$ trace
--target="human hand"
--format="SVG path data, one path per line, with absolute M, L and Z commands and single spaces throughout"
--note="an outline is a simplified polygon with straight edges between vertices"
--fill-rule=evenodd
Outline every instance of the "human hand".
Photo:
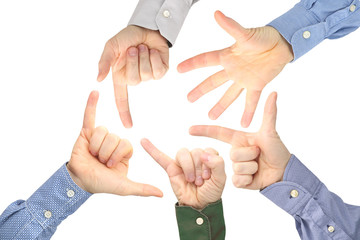
M 226 177 L 224 166 L 224 162 L 222 158 L 218 156 L 216 151 L 212 149 L 195 149 L 190 152 L 186 149 L 181 149 L 176 156 L 176 160 L 174 160 L 160 151 L 147 139 L 143 139 L 141 143 L 143 147 L 151 156 L 168 174 L 172 188 L 177 198 L 180 205 L 190 206 L 197 209 L 203 209 L 209 204 L 220 200 L 225 185 Z
M 248 127 L 252 120 L 255 111 L 263 88 L 282 71 L 286 64 L 290 62 L 293 58 L 292 49 L 290 45 L 279 33 L 276 29 L 268 26 L 249 29 L 244 28 L 232 19 L 227 17 L 218 10 L 215 14 L 215 18 L 218 24 L 229 34 L 236 40 L 235 44 L 225 49 L 201 54 L 191 58 L 183 62 L 178 65 L 178 70 L 181 74 L 198 68 L 221 65 L 224 69 L 214 74 L 205 80 L 195 88 L 188 94 L 188 101 L 194 102 L 204 95 L 230 80 L 234 81 L 219 102 L 213 107 L 209 113 L 210 119 L 217 119 L 238 97 L 245 88 L 247 89 L 245 109 L 242 117 L 241 124 L 244 127 Z
M 99 71 L 97 81 L 103 81 L 108 74 L 111 66 L 116 105 L 123 125 L 127 128 L 132 128 L 132 120 L 129 108 L 127 85 L 137 85 L 142 81 L 146 81 L 152 79 L 159 79 L 163 77 L 169 68 L 169 48 L 166 39 L 162 37 L 158 31 L 151 30 L 136 26 L 128 26 L 117 34 L 106 43 L 103 53 L 99 62 Z
M 217 126 L 194 126 L 190 128 L 190 134 L 196 136 L 204 136 L 214 138 L 228 143 L 232 145 L 230 157 L 233 162 L 233 166 L 234 174 L 232 179 L 235 186 L 239 188 L 254 189 L 262 189 L 276 182 L 282 181 L 285 169 L 290 158 L 290 153 L 284 145 L 276 131 L 276 121 L 277 109 L 276 104 L 277 94 L 274 92 L 269 96 L 265 107 L 262 126 L 257 133 L 247 133 Z
M 109 193 L 124 196 L 128 195 L 149 196 L 153 196 L 162 197 L 162 192 L 158 189 L 150 185 L 133 182 L 127 178 L 129 163 L 133 150 L 131 144 L 126 139 L 121 139 L 117 136 L 113 134 L 109 134 L 106 128 L 102 127 L 95 128 L 95 123 L 96 107 L 99 95 L 97 91 L 93 91 L 89 97 L 85 112 L 82 130 L 74 146 L 70 160 L 67 167 L 72 178 L 76 184 L 84 190 L 91 193 Z

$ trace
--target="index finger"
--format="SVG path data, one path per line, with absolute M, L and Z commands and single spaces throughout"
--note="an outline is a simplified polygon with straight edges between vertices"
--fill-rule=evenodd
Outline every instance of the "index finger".
M 121 120 L 125 128 L 131 128 L 133 124 L 129 108 L 128 95 L 127 85 L 124 83 L 120 72 L 113 72 L 113 76 L 114 92 L 116 104 Z
M 150 155 L 166 172 L 168 167 L 173 161 L 173 159 L 172 159 L 168 156 L 155 147 L 148 139 L 143 139 L 142 138 L 141 143 L 142 146 L 149 155 Z
M 236 130 L 231 129 L 218 126 L 198 125 L 194 126 L 193 126 L 189 129 L 189 133 L 194 136 L 203 136 L 212 138 L 234 145 L 240 142 L 242 137 L 244 133 Z
M 97 91 L 92 91 L 89 96 L 85 110 L 84 118 L 83 123 L 83 128 L 86 129 L 93 129 L 95 126 L 96 108 L 99 96 L 99 92 Z
M 217 50 L 215 51 L 203 53 L 188 59 L 179 64 L 177 69 L 180 73 L 184 73 L 192 70 L 200 68 L 205 67 L 220 65 L 220 51 L 222 50 Z

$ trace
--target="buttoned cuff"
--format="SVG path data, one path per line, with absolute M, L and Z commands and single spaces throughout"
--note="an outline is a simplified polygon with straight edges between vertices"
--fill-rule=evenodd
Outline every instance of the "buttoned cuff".
M 283 181 L 271 185 L 261 191 L 262 194 L 288 213 L 293 215 L 304 208 L 304 207 L 312 197 L 318 190 L 322 184 L 318 178 L 297 159 L 295 155 L 292 155 L 285 171 Z
M 294 61 L 301 57 L 325 39 L 327 38 L 332 39 L 342 37 L 358 28 L 360 20 L 358 9 L 358 0 L 352 0 L 346 7 L 339 9 L 333 9 L 326 11 L 319 11 L 319 9 L 327 9 L 321 5 L 317 5 L 317 9 L 313 9 L 314 6 L 313 1 L 303 1 L 297 4 L 287 12 L 270 23 L 268 25 L 273 27 L 278 30 L 281 35 L 287 40 L 292 47 L 294 55 Z
M 333 214 L 329 214 L 324 206 L 328 206 L 333 204 L 334 209 L 342 209 L 340 205 L 344 203 L 332 202 L 333 197 L 324 184 L 307 168 L 293 155 L 292 155 L 285 172 L 283 181 L 273 184 L 261 191 L 262 194 L 281 208 L 297 219 L 301 218 L 302 227 L 308 231 L 312 231 L 321 233 L 330 238 L 328 239 L 350 239 L 346 232 L 335 221 Z
M 129 25 L 134 25 L 142 27 L 153 30 L 159 30 L 160 34 L 166 39 L 167 39 L 171 46 L 174 44 L 192 4 L 192 0 L 158 0 L 154 1 L 144 0 L 140 0 L 129 22 Z
M 92 194 L 89 193 L 77 186 L 70 176 L 65 164 L 56 172 L 26 201 L 26 206 L 30 212 L 42 226 L 44 228 L 51 227 L 55 227 L 60 224 L 62 220 L 63 220 L 76 211 Z
M 322 30 L 322 27 L 317 27 L 318 21 L 312 13 L 304 6 L 300 2 L 294 6 L 294 7 L 284 14 L 271 22 L 268 25 L 273 27 L 278 30 L 281 35 L 287 40 L 292 47 L 294 55 L 294 61 L 309 51 L 318 44 L 324 39 L 324 34 L 321 34 Z
M 180 239 L 183 240 L 221 240 L 225 239 L 225 224 L 224 217 L 223 213 L 222 200 L 217 201 L 217 202 L 210 204 L 202 210 L 198 210 L 188 206 L 180 206 L 176 203 L 176 215 L 178 224 Z

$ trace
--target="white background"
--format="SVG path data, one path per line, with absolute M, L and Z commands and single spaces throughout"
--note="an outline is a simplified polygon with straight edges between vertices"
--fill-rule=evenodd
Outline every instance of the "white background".
M 208 120 L 207 113 L 223 94 L 230 82 L 192 104 L 187 102 L 186 95 L 195 86 L 220 68 L 201 69 L 185 74 L 177 74 L 176 67 L 179 62 L 201 52 L 223 48 L 231 45 L 234 41 L 216 23 L 213 17 L 214 10 L 220 9 L 246 27 L 263 26 L 292 7 L 297 1 L 293 0 L 261 1 L 202 0 L 192 8 L 174 47 L 170 51 L 170 70 L 162 80 L 143 83 L 129 89 L 130 105 L 135 126 L 128 131 L 122 126 L 115 107 L 111 75 L 102 83 L 96 83 L 98 61 L 106 41 L 127 25 L 137 1 L 113 0 L 91 1 L 31 1 L 20 0 L 16 1 L 0 1 L 0 138 L 1 161 L 0 170 L 0 213 L 16 199 L 26 199 L 62 165 L 69 160 L 72 147 L 80 131 L 85 104 L 90 90 L 97 89 L 101 92 L 96 125 L 104 125 L 112 132 L 130 140 L 134 148 L 129 174 L 131 179 L 152 184 L 163 190 L 164 198 L 121 197 L 102 194 L 92 196 L 79 210 L 60 225 L 52 239 L 178 239 L 174 205 L 176 201 L 166 174 L 142 149 L 139 142 L 145 136 L 170 156 L 174 156 L 179 148 L 215 147 L 225 159 L 228 179 L 223 198 L 227 229 L 227 239 L 298 239 L 294 219 L 256 191 L 238 190 L 231 183 L 232 170 L 229 155 L 230 146 L 214 140 L 188 136 L 188 128 L 195 124 L 215 124 L 241 130 L 240 121 L 244 106 L 244 94 L 216 121 Z M 358 190 L 360 159 L 358 155 L 360 126 L 359 103 L 359 47 L 360 31 L 339 40 L 326 41 L 293 64 L 289 64 L 281 74 L 264 89 L 254 120 L 248 131 L 257 131 L 261 122 L 264 102 L 271 91 L 278 91 L 278 132 L 291 152 L 295 154 L 334 192 L 340 195 L 344 201 L 356 205 L 360 205 L 360 194 Z

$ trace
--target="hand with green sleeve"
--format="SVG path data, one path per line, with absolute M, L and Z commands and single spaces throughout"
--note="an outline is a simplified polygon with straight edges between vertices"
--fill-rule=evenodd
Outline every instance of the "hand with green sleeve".
M 223 160 L 214 149 L 195 149 L 191 151 L 184 148 L 178 151 L 175 160 L 160 151 L 147 139 L 143 139 L 141 143 L 143 147 L 151 156 L 168 174 L 172 188 L 178 200 L 176 207 L 176 212 L 180 237 L 181 240 L 220 240 L 225 239 L 225 225 L 223 213 L 221 197 L 226 181 L 226 177 Z

